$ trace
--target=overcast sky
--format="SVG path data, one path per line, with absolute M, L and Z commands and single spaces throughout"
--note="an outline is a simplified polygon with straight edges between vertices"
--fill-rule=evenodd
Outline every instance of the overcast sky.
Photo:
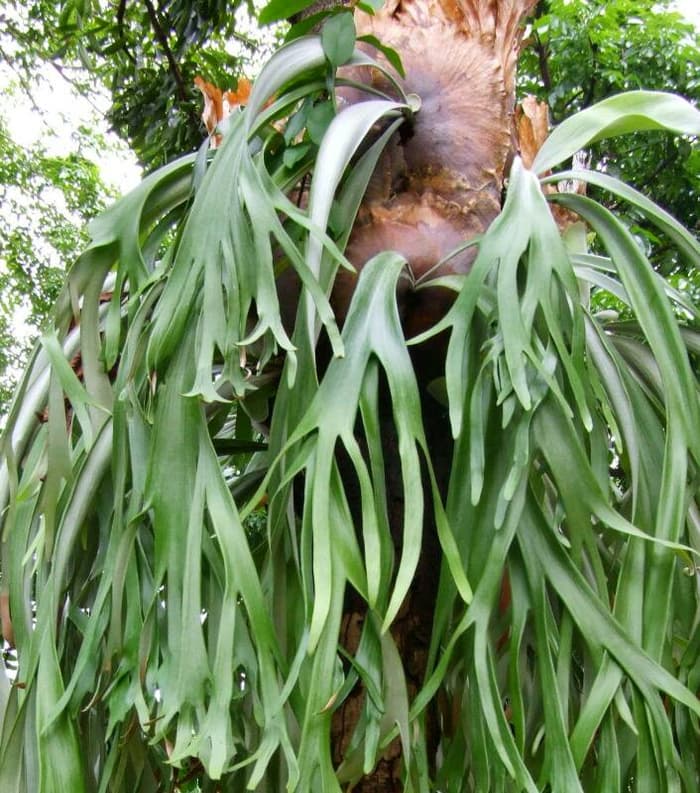
M 676 5 L 680 12 L 693 21 L 696 25 L 700 27 L 700 0 L 676 0 Z

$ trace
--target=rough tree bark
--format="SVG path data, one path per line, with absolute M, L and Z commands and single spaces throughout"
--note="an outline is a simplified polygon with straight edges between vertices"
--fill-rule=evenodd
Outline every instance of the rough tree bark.
M 358 34 L 371 33 L 399 52 L 406 71 L 404 89 L 419 95 L 423 102 L 412 129 L 391 143 L 376 170 L 347 249 L 348 257 L 358 268 L 380 250 L 397 250 L 407 257 L 409 278 L 402 279 L 398 301 L 407 337 L 435 322 L 446 310 L 451 298 L 444 289 L 412 290 L 416 280 L 469 271 L 475 254 L 471 249 L 435 269 L 435 264 L 460 243 L 482 233 L 500 212 L 504 176 L 514 149 L 515 72 L 524 18 L 534 5 L 534 0 L 389 0 L 375 17 L 356 11 Z M 424 679 L 435 602 L 440 553 L 434 525 L 425 525 L 421 558 L 414 582 L 392 630 L 413 696 Z M 446 485 L 451 458 L 449 425 L 434 403 L 424 405 L 424 419 L 432 460 L 442 487 Z M 399 459 L 388 409 L 384 430 L 390 519 L 398 551 L 403 508 Z M 400 746 L 397 740 L 385 753 L 374 772 L 351 788 L 357 793 L 402 791 Z M 341 762 L 362 708 L 364 693 L 359 684 L 335 715 L 332 734 L 335 762 Z M 351 653 L 357 648 L 365 609 L 350 593 L 347 599 L 342 641 Z M 426 350 L 416 348 L 414 362 L 421 387 L 437 374 L 435 366 L 442 352 L 434 343 Z M 333 305 L 342 320 L 357 278 L 342 270 L 334 288 Z M 437 714 L 427 714 L 428 751 L 433 753 L 440 735 Z M 381 79 L 368 69 L 359 75 L 365 83 Z

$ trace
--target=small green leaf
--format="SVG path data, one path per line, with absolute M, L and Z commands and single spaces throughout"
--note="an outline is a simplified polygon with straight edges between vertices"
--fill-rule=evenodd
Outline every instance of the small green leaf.
M 321 41 L 325 55 L 329 63 L 336 68 L 348 62 L 353 55 L 356 37 L 356 33 L 352 13 L 346 12 L 330 17 L 323 27 L 321 34 Z
M 314 106 L 308 115 L 307 128 L 312 141 L 317 144 L 320 145 L 327 129 L 336 114 L 331 101 L 325 101 Z
M 311 98 L 307 98 L 302 104 L 299 110 L 291 116 L 284 130 L 284 141 L 288 145 L 298 136 L 301 131 L 305 128 L 308 114 L 312 106 Z
M 287 168 L 292 169 L 306 155 L 310 148 L 310 144 L 306 143 L 302 143 L 288 148 L 284 151 L 283 158 L 283 163 Z
M 319 30 L 322 24 L 323 20 L 327 19 L 333 12 L 331 11 L 322 11 L 305 17 L 290 27 L 285 37 L 285 43 L 313 34 L 314 31 Z

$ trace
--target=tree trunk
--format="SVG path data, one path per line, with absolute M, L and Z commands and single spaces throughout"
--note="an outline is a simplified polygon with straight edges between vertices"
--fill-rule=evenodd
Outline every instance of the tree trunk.
M 379 250 L 396 250 L 406 256 L 410 278 L 402 281 L 398 302 L 407 338 L 430 326 L 445 313 L 452 297 L 443 289 L 412 290 L 416 280 L 469 271 L 475 254 L 472 248 L 436 268 L 436 264 L 457 245 L 485 231 L 501 209 L 503 179 L 514 148 L 515 69 L 523 19 L 535 0 L 389 0 L 375 17 L 356 12 L 358 34 L 372 34 L 399 52 L 406 72 L 403 88 L 423 100 L 412 129 L 389 144 L 372 180 L 347 249 L 348 257 L 358 269 Z M 409 697 L 413 697 L 424 681 L 440 565 L 440 552 L 434 525 L 425 525 L 420 561 L 414 584 L 391 630 L 409 682 Z M 388 500 L 393 535 L 400 555 L 403 498 L 399 458 L 389 409 L 383 421 Z M 426 395 L 424 417 L 431 457 L 441 489 L 446 488 L 451 459 L 450 429 L 436 402 Z M 398 740 L 389 747 L 373 772 L 351 788 L 356 793 L 403 791 L 401 750 Z M 361 712 L 364 694 L 359 684 L 335 714 L 332 733 L 334 762 L 341 763 Z M 414 349 L 415 370 L 424 395 L 427 383 L 442 371 L 444 340 Z M 351 654 L 356 650 L 365 616 L 364 607 L 351 594 L 347 599 L 342 641 Z M 339 273 L 332 297 L 336 312 L 342 321 L 357 278 L 343 270 Z M 429 712 L 426 728 L 430 764 L 439 739 L 437 716 Z M 390 85 L 364 67 L 353 75 L 390 93 Z M 345 92 L 348 102 L 356 99 L 352 92 Z

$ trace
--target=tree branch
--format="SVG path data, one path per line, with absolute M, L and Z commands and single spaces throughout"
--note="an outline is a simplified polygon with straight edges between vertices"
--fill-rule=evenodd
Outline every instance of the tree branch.
M 537 54 L 540 73 L 544 87 L 548 94 L 550 93 L 552 85 L 551 75 L 549 67 L 549 54 L 547 46 L 542 42 L 538 34 L 535 34 L 535 50 Z
M 121 37 L 124 38 L 124 19 L 126 7 L 126 0 L 120 0 L 119 5 L 117 9 L 116 16 L 117 24 L 119 31 Z
M 564 104 L 559 114 L 551 113 L 553 121 L 558 124 L 567 117 L 569 108 L 578 98 L 582 96 L 584 92 L 582 88 L 580 88 L 572 94 Z M 585 103 L 581 109 L 586 106 Z
M 594 96 L 597 80 L 597 54 L 598 48 L 596 44 L 594 44 L 589 35 L 587 38 L 591 54 L 591 77 L 582 105 L 581 109 L 585 109 L 592 103 Z
M 335 7 L 355 5 L 354 0 L 317 0 L 306 8 L 299 12 L 289 17 L 289 23 L 295 24 L 317 14 L 331 9 Z
M 646 179 L 644 184 L 636 186 L 639 191 L 646 195 L 653 191 L 651 189 L 657 177 L 671 165 L 675 158 L 675 151 L 670 151 L 665 157 L 661 159 L 652 172 Z M 624 204 L 623 200 L 617 199 L 607 206 L 610 210 L 614 212 L 619 210 Z M 645 148 L 645 145 L 638 148 Z M 663 251 L 664 247 L 659 250 Z
M 130 51 L 127 42 L 125 35 L 124 20 L 126 8 L 126 0 L 120 0 L 116 15 L 117 26 L 121 40 L 123 44 L 123 49 L 128 59 L 134 64 L 136 63 L 136 59 Z
M 93 100 L 91 94 L 79 81 L 75 80 L 68 75 L 63 65 L 52 60 L 49 63 L 67 84 L 71 86 L 93 109 L 101 117 L 105 118 L 104 112 Z
M 167 36 L 159 20 L 155 9 L 150 0 L 143 0 L 156 37 L 160 44 L 168 61 L 170 71 L 175 81 L 177 87 L 178 95 L 181 101 L 187 101 L 188 95 L 186 87 L 180 70 L 168 42 Z

